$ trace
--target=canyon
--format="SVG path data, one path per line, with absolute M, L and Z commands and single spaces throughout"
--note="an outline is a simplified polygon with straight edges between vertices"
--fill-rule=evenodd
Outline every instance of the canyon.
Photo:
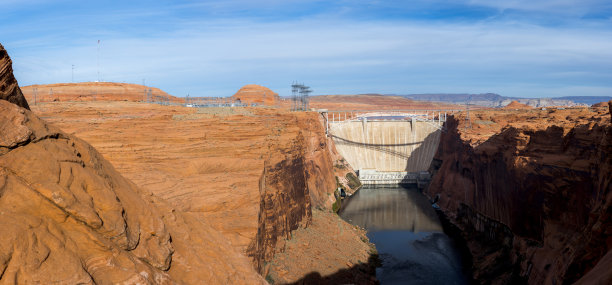
M 330 210 L 335 200 L 336 178 L 347 183 L 346 174 L 351 170 L 334 167 L 340 164 L 331 141 L 327 141 L 319 115 L 315 113 L 295 113 L 263 108 L 190 108 L 126 102 L 74 102 L 67 104 L 57 102 L 32 106 L 35 113 L 67 132 L 85 139 L 100 151 L 124 176 L 169 204 L 174 211 L 188 214 L 197 220 L 203 221 L 239 254 L 252 260 L 255 271 L 278 282 L 294 282 L 311 272 L 320 272 L 323 276 L 367 262 L 370 252 L 370 245 L 362 239 L 364 233 L 343 222 Z M 307 248 L 303 246 L 291 247 L 292 241 L 305 239 L 300 235 L 325 236 L 326 243 L 312 243 Z M 281 253 L 299 255 L 299 259 L 275 261 L 276 255 Z M 335 252 L 324 251 L 336 240 Z M 310 266 L 301 266 L 309 257 L 312 261 Z M 341 249 L 346 247 L 354 249 L 346 252 Z M 283 271 L 285 267 L 292 267 L 291 271 Z
M 609 106 L 597 108 L 534 110 L 474 111 L 468 120 L 464 112 L 449 118 L 430 170 L 435 174 L 426 194 L 440 199 L 437 203 L 448 220 L 456 229 L 456 235 L 465 241 L 472 258 L 474 279 L 480 283 L 510 284 L 518 282 L 533 284 L 564 284 L 576 282 L 582 284 L 609 284 L 612 280 L 610 261 L 612 241 L 612 171 L 612 147 L 611 102 Z
M 298 113 L 266 108 L 210 108 L 202 109 L 131 102 L 116 99 L 38 102 L 30 110 L 11 72 L 10 57 L 0 48 L 2 72 L 1 99 L 0 188 L 0 222 L 7 231 L 3 234 L 0 267 L 2 281 L 24 283 L 106 283 L 195 284 L 204 281 L 214 284 L 254 284 L 270 282 L 294 283 L 314 272 L 323 279 L 337 272 L 361 272 L 372 253 L 364 231 L 342 221 L 330 208 L 337 201 L 333 191 L 347 179 L 338 176 L 353 172 L 339 159 L 332 142 L 325 137 L 322 119 L 318 113 Z M 367 272 L 360 276 L 345 274 L 341 280 L 348 283 L 356 277 L 374 283 Z M 344 189 L 355 191 L 349 184 Z M 301 256 L 289 259 L 285 256 Z
M 351 195 L 361 187 L 350 164 L 339 154 L 333 140 L 326 135 L 324 116 L 317 112 L 289 112 L 290 100 L 280 98 L 270 89 L 255 85 L 244 86 L 233 97 L 242 101 L 280 107 L 194 108 L 144 103 L 144 85 L 99 82 L 20 87 L 12 74 L 11 60 L 0 45 L 0 225 L 5 231 L 0 239 L 0 283 L 105 283 L 196 284 L 205 281 L 212 284 L 323 283 L 375 284 L 372 259 L 376 253 L 363 228 L 350 225 L 334 213 L 342 206 L 336 188 L 341 187 Z M 452 113 L 439 135 L 439 144 L 429 170 L 434 176 L 424 193 L 437 203 L 446 231 L 464 245 L 471 266 L 472 282 L 485 284 L 544 283 L 609 284 L 612 280 L 612 102 L 591 108 L 561 108 L 535 109 L 517 102 L 504 109 L 482 109 Z M 311 97 L 311 108 L 343 110 L 437 109 L 462 110 L 464 106 L 416 101 L 396 96 L 366 95 Z M 175 104 L 185 102 L 158 89 L 151 88 L 154 96 Z

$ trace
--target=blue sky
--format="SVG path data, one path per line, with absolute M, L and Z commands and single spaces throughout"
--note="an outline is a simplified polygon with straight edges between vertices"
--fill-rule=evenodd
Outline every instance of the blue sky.
M 303 0 L 147 1 L 2 0 L 3 11 L 0 15 L 0 40 L 13 59 L 15 75 L 21 85 L 70 82 L 73 64 L 75 82 L 97 80 L 97 41 L 100 40 L 100 80 L 105 81 L 143 83 L 160 88 L 176 96 L 230 96 L 243 85 L 255 83 L 269 87 L 282 95 L 289 95 L 291 82 L 297 80 L 311 86 L 315 94 L 393 93 L 398 94 L 431 93 L 477 93 L 494 92 L 505 96 L 542 97 L 586 95 L 612 95 L 612 1 L 588 0 L 529 1 L 525 0 L 500 1 L 468 0 L 363 1 L 357 0 L 307 1 Z

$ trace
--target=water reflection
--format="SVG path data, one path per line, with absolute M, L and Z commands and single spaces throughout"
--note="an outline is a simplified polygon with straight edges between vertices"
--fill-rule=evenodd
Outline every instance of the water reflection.
M 417 189 L 395 188 L 365 188 L 360 190 L 344 204 L 340 216 L 354 225 L 358 225 L 367 229 L 369 240 L 375 244 L 383 263 L 382 267 L 377 269 L 377 277 L 382 284 L 468 284 L 462 272 L 461 259 L 450 238 L 443 232 L 442 227 L 436 214 L 429 202 Z
M 340 214 L 342 218 L 351 223 L 370 230 L 407 230 L 419 232 L 425 231 L 430 232 L 443 232 L 442 227 L 435 212 L 426 198 L 415 189 L 397 188 L 364 188 L 360 190 L 346 202 Z

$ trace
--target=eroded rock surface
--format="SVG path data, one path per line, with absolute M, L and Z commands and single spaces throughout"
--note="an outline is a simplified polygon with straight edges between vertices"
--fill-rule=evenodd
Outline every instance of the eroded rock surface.
M 589 274 L 589 280 L 610 280 L 612 270 L 599 264 L 609 264 L 609 257 L 604 258 L 612 247 L 612 128 L 607 108 L 590 109 L 580 108 L 566 110 L 472 111 L 471 128 L 467 126 L 464 114 L 460 114 L 447 121 L 433 167 L 437 171 L 428 190 L 430 196 L 440 195 L 439 204 L 451 221 L 461 228 L 474 259 L 474 278 L 483 283 L 491 282 L 501 284 L 526 281 L 532 284 L 558 284 L 575 282 L 597 267 L 596 275 Z
M 303 137 L 299 137 L 297 140 L 289 142 L 283 147 L 276 146 L 272 148 L 265 163 L 264 170 L 260 179 L 260 206 L 257 236 L 248 249 L 249 255 L 253 256 L 255 265 L 260 273 L 265 273 L 264 264 L 272 259 L 275 253 L 278 242 L 291 238 L 291 232 L 301 227 L 305 229 L 312 221 L 311 204 L 307 182 L 308 175 L 305 164 L 303 144 Z
M 12 66 L 12 62 L 7 52 L 0 43 L 0 100 L 5 100 L 29 110 L 29 106 L 23 95 L 13 74 Z
M 0 226 L 3 230 L 0 240 L 0 270 L 3 280 L 15 280 L 19 283 L 122 283 L 197 283 L 199 279 L 217 283 L 236 281 L 263 282 L 258 274 L 251 268 L 249 260 L 237 252 L 205 223 L 175 210 L 123 177 L 94 149 L 82 140 L 66 134 L 42 121 L 28 111 L 6 101 L 0 101 L 0 116 L 10 120 L 3 120 L 0 150 Z M 4 130 L 16 130 L 20 135 L 6 136 Z M 225 263 L 217 263 L 222 258 Z
M 251 260 L 234 249 L 224 238 L 209 225 L 190 214 L 177 211 L 165 202 L 125 178 L 89 144 L 48 124 L 26 109 L 27 105 L 16 83 L 11 83 L 10 62 L 2 51 L 3 64 L 2 73 L 2 96 L 0 102 L 0 229 L 0 283 L 41 284 L 198 284 L 204 281 L 214 284 L 266 283 L 251 265 Z
M 142 193 L 132 184 L 121 176 L 91 147 L 79 139 L 66 135 L 57 129 L 47 125 L 27 111 L 6 101 L 0 101 L 0 114 L 11 121 L 13 129 L 18 129 L 21 135 L 5 137 L 5 131 L 0 149 L 0 172 L 1 188 L 0 204 L 2 229 L 2 265 L 3 279 L 25 282 L 58 282 L 73 283 L 102 281 L 119 282 L 148 279 L 142 273 L 163 280 L 170 280 L 166 272 L 170 266 L 173 250 L 169 234 L 156 209 L 141 197 Z M 2 130 L 8 130 L 4 124 Z

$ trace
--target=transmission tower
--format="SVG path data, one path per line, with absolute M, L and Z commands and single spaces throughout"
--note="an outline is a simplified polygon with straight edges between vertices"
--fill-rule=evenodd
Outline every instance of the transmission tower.
M 292 102 L 291 111 L 299 111 L 301 110 L 306 111 L 309 109 L 309 96 L 312 91 L 309 87 L 302 84 L 294 83 L 291 85 L 292 89 Z
M 469 101 L 466 101 L 466 114 L 465 123 L 466 129 L 471 128 L 470 110 L 469 105 Z
M 301 90 L 300 88 L 301 105 L 301 109 L 305 111 L 307 111 L 309 106 L 309 94 L 313 92 L 312 91 L 309 86 L 302 86 Z
M 292 89 L 292 103 L 291 110 L 293 111 L 297 111 L 298 109 L 298 96 L 300 89 L 304 86 L 295 82 L 291 85 Z

